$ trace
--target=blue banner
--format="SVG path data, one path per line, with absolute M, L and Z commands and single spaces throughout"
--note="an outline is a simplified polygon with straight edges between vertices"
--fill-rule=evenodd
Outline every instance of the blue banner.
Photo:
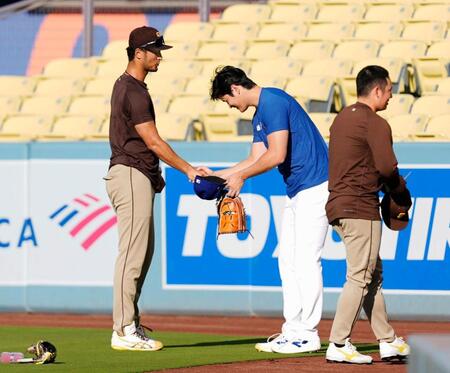
M 267 289 L 280 287 L 277 259 L 277 247 L 285 196 L 285 188 L 280 175 L 274 170 L 246 181 L 241 193 L 248 215 L 248 225 L 254 238 L 246 234 L 217 236 L 217 217 L 215 201 L 202 201 L 193 192 L 192 184 L 188 183 L 185 176 L 172 168 L 165 168 L 166 187 L 162 206 L 165 219 L 163 262 L 164 287 L 227 288 L 263 287 Z M 413 198 L 413 205 L 410 211 L 410 222 L 407 228 L 400 232 L 393 232 L 383 226 L 383 239 L 380 254 L 383 260 L 384 276 L 384 289 L 417 292 L 450 291 L 450 251 L 450 165 L 410 165 L 401 168 L 401 175 L 408 175 L 407 182 Z M 339 238 L 330 227 L 323 254 L 323 272 L 325 288 L 341 288 L 345 280 L 345 250 Z

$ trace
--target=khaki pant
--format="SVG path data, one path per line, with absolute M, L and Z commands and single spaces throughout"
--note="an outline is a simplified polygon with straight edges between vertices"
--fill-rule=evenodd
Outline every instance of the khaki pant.
M 115 165 L 109 171 L 105 178 L 107 192 L 118 219 L 119 249 L 118 256 L 116 260 L 114 278 L 113 329 L 123 336 L 123 327 L 129 325 L 134 321 L 139 324 L 139 315 L 138 302 L 143 284 L 151 262 L 154 250 L 153 202 L 154 198 L 154 191 L 148 178 L 137 169 L 123 165 Z
M 384 298 L 381 288 L 382 284 L 382 264 L 379 254 L 382 228 L 381 221 L 374 221 L 359 219 L 338 219 L 334 222 L 333 227 L 341 237 L 345 245 L 347 269 L 346 281 L 339 299 L 330 335 L 330 342 L 341 344 L 345 343 L 345 339 L 350 337 L 353 328 L 359 316 L 362 307 L 368 318 L 374 333 L 378 341 L 392 341 L 396 336 L 388 321 Z

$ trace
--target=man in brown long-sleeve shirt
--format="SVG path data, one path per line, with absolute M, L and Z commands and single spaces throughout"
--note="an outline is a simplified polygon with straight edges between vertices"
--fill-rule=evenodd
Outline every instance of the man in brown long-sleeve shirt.
M 326 207 L 327 216 L 330 223 L 342 238 L 346 248 L 347 273 L 346 282 L 341 293 L 331 331 L 330 342 L 326 355 L 327 361 L 366 364 L 373 363 L 370 356 L 360 354 L 350 342 L 351 333 L 362 307 L 367 315 L 375 335 L 380 344 L 380 354 L 382 359 L 405 358 L 409 353 L 409 346 L 400 338 L 396 337 L 395 333 L 388 321 L 382 289 L 382 265 L 379 255 L 382 226 L 380 217 L 378 192 L 383 185 L 393 194 L 405 191 L 405 180 L 399 175 L 396 158 L 393 150 L 391 130 L 389 124 L 375 112 L 385 109 L 392 94 L 392 85 L 387 71 L 379 66 L 367 66 L 359 72 L 356 81 L 358 99 L 356 103 L 345 108 L 336 117 L 330 129 L 329 158 L 329 197 Z

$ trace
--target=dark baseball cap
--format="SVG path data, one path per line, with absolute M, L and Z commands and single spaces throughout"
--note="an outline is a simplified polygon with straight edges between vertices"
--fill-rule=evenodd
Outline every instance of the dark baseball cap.
M 129 38 L 129 47 L 133 49 L 139 48 L 144 49 L 151 51 L 159 51 L 168 49 L 172 48 L 172 46 L 165 44 L 163 36 L 159 32 L 158 30 L 152 27 L 143 26 L 135 29 L 130 33 Z
M 386 193 L 383 198 L 381 203 L 381 207 L 382 217 L 384 222 L 388 228 L 395 231 L 399 231 L 404 229 L 407 227 L 409 220 L 409 216 L 408 211 L 412 204 L 410 192 L 407 188 L 405 191 L 401 193 L 401 198 L 397 198 L 389 193 Z
M 208 176 L 204 177 L 200 176 L 196 176 L 194 180 L 194 190 L 197 195 L 202 199 L 208 200 L 217 199 L 227 192 L 225 192 L 225 180 L 219 177 L 215 176 Z

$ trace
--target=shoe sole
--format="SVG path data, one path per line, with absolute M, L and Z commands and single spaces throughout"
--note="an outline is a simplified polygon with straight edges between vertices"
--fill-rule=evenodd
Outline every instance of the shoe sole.
M 366 365 L 371 365 L 373 362 L 362 363 L 354 362 L 345 361 L 345 360 L 340 361 L 336 360 L 326 359 L 327 363 L 345 364 L 349 364 Z
M 143 352 L 148 351 L 148 352 L 161 350 L 164 346 L 152 349 L 141 349 L 129 347 L 116 346 L 112 346 L 111 344 L 111 348 L 117 351 L 136 351 Z
M 408 358 L 408 355 L 394 355 L 392 356 L 382 357 L 381 360 L 385 362 L 390 362 L 395 361 L 404 362 L 404 361 L 406 362 Z
M 318 349 L 303 351 L 276 351 L 272 350 L 272 352 L 283 354 L 290 354 L 307 353 L 312 353 L 317 352 L 321 349 L 319 347 Z

